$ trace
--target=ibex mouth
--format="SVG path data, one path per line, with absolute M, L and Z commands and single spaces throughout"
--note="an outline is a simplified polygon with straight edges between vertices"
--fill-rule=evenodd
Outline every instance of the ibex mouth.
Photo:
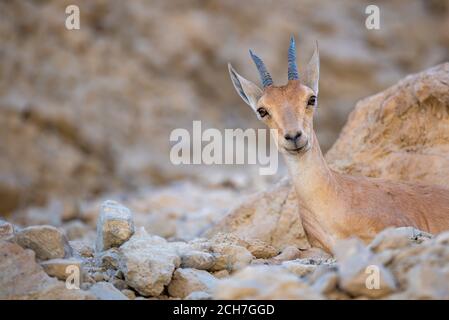
M 308 142 L 303 145 L 299 147 L 291 149 L 287 148 L 284 148 L 288 153 L 293 154 L 298 154 L 302 152 L 307 151 L 309 148 L 309 144 Z

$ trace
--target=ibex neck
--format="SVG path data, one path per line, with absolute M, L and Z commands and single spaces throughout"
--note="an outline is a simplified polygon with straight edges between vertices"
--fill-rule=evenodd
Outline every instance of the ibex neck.
M 287 164 L 291 180 L 296 190 L 298 200 L 309 210 L 317 214 L 325 214 L 333 206 L 337 204 L 338 185 L 333 172 L 329 168 L 322 153 L 315 133 L 312 134 L 312 148 L 304 154 L 300 155 L 292 155 L 286 154 L 284 158 Z

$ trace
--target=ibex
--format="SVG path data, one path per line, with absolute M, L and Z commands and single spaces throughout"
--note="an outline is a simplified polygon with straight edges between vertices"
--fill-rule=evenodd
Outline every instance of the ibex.
M 403 182 L 397 182 L 359 176 L 352 176 L 331 170 L 325 161 L 313 128 L 313 117 L 318 103 L 319 61 L 318 45 L 305 69 L 304 76 L 300 79 L 296 63 L 296 50 L 293 36 L 288 51 L 288 81 L 286 85 L 280 86 L 273 85 L 273 81 L 262 60 L 250 50 L 250 54 L 260 74 L 263 90 L 250 81 L 240 76 L 229 63 L 229 71 L 234 86 L 240 96 L 256 113 L 259 119 L 271 129 L 276 129 L 275 139 L 278 149 L 283 155 L 288 168 L 290 179 L 295 189 L 299 203 L 301 219 L 308 238 L 312 245 L 330 251 L 336 240 L 356 236 L 368 243 L 379 232 L 388 227 L 411 226 L 434 234 L 449 229 L 449 190 L 443 187 Z

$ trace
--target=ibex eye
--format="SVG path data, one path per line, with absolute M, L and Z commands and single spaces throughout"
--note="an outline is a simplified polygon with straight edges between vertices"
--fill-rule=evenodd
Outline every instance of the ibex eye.
M 268 115 L 268 113 L 266 109 L 262 107 L 261 107 L 257 109 L 257 111 L 261 118 L 262 116 L 262 118 Z
M 315 106 L 316 102 L 316 96 L 311 96 L 308 101 L 307 105 L 310 106 Z

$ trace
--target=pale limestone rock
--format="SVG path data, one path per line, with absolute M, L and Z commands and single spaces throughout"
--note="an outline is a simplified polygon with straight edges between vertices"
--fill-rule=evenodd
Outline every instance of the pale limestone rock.
M 273 260 L 280 261 L 285 261 L 294 260 L 300 257 L 301 253 L 299 249 L 295 246 L 286 246 L 279 255 L 273 258 Z
M 151 236 L 142 228 L 120 247 L 120 263 L 119 268 L 123 273 L 127 285 L 131 287 L 144 296 L 157 296 L 161 294 L 165 286 L 170 283 L 175 268 L 179 267 L 181 261 L 177 253 L 176 248 L 172 248 L 166 240 L 157 236 Z
M 201 291 L 194 291 L 187 296 L 186 295 L 185 300 L 210 300 L 213 298 L 211 294 L 207 292 Z
M 396 283 L 394 278 L 390 271 L 386 268 L 377 260 L 375 255 L 358 239 L 339 240 L 333 249 L 338 265 L 339 287 L 348 293 L 354 296 L 364 296 L 372 298 L 379 298 L 391 293 L 397 289 Z M 372 273 L 373 267 L 378 272 L 379 278 L 379 288 L 369 288 L 367 281 Z
M 100 252 L 113 247 L 118 247 L 129 239 L 134 232 L 134 223 L 131 211 L 127 208 L 115 201 L 107 200 L 101 206 L 100 214 L 97 223 L 97 228 L 96 251 Z
M 43 260 L 70 257 L 72 254 L 72 250 L 65 236 L 56 228 L 52 226 L 43 225 L 41 226 L 33 226 L 22 229 L 15 234 L 14 241 L 24 248 L 28 248 L 34 251 L 38 259 Z
M 233 271 L 238 270 L 250 264 L 254 257 L 252 255 L 246 248 L 241 246 L 229 244 L 215 244 L 212 248 L 212 252 L 216 255 L 216 260 L 210 271 L 217 271 L 225 269 L 229 271 Z
M 168 287 L 168 292 L 170 296 L 178 298 L 184 298 L 193 292 L 197 291 L 201 291 L 211 293 L 216 284 L 217 280 L 214 276 L 207 272 L 202 270 L 198 270 L 190 268 L 180 268 L 175 271 L 172 279 Z
M 134 291 L 129 289 L 125 289 L 121 290 L 121 293 L 126 296 L 129 300 L 133 300 L 136 299 L 136 296 Z
M 88 291 L 93 295 L 99 300 L 129 300 L 127 296 L 126 296 L 120 291 L 114 287 L 111 283 L 105 282 L 97 282 L 90 287 Z
M 317 266 L 317 265 L 306 263 L 305 261 L 299 260 L 292 260 L 290 261 L 286 261 L 282 262 L 281 266 L 282 266 L 292 273 L 296 275 L 301 277 L 311 273 L 316 270 Z
M 212 268 L 216 261 L 215 255 L 209 253 L 195 250 L 185 252 L 181 257 L 181 268 L 192 268 L 202 270 L 208 270 Z
M 7 240 L 12 238 L 14 234 L 14 226 L 6 221 L 2 220 L 0 220 L 0 240 Z
M 68 259 L 53 259 L 44 261 L 40 263 L 44 270 L 49 276 L 58 278 L 60 280 L 66 280 L 71 273 L 71 268 L 79 268 L 81 276 L 83 274 L 82 269 L 82 261 L 74 258 Z
M 332 271 L 324 274 L 315 281 L 312 286 L 314 290 L 320 293 L 325 295 L 329 294 L 335 290 L 337 286 L 338 282 L 338 276 L 337 272 Z
M 309 287 L 308 284 L 302 281 L 295 275 L 289 272 L 282 267 L 278 266 L 249 266 L 237 272 L 230 277 L 225 279 L 219 280 L 213 294 L 214 299 L 261 299 L 265 300 L 278 299 L 323 299 L 324 297 Z
M 74 255 L 77 255 L 84 258 L 90 258 L 94 256 L 95 252 L 93 246 L 91 244 L 81 240 L 72 240 L 74 241 L 69 241 L 69 243 L 73 250 Z
M 399 249 L 410 245 L 413 243 L 420 243 L 432 237 L 432 235 L 414 228 L 412 227 L 401 227 L 399 228 L 388 228 L 379 233 L 372 241 L 369 246 L 371 250 L 377 253 L 385 250 L 392 249 Z
M 17 244 L 4 241 L 0 241 L 0 269 L 0 299 L 14 300 L 21 299 L 47 299 L 51 300 L 56 299 L 64 300 L 81 299 L 95 299 L 94 296 L 82 290 L 71 290 L 66 288 L 65 282 L 59 281 L 55 278 L 50 277 L 45 273 L 40 265 L 35 262 L 35 254 L 33 251 L 24 249 Z
M 232 233 L 241 238 L 248 239 L 257 239 L 273 247 L 277 250 L 281 250 L 290 245 L 294 245 L 299 248 L 306 249 L 310 247 L 305 235 L 300 219 L 296 197 L 293 190 L 290 190 L 289 180 L 285 179 L 278 184 L 267 191 L 251 196 L 235 208 L 221 221 L 212 229 L 208 233 L 209 237 L 221 232 L 226 233 Z

